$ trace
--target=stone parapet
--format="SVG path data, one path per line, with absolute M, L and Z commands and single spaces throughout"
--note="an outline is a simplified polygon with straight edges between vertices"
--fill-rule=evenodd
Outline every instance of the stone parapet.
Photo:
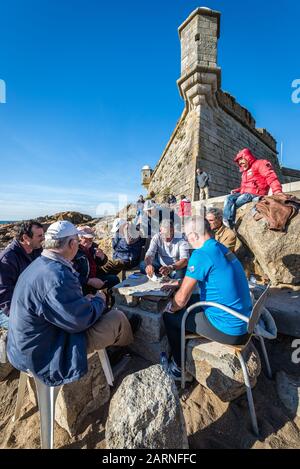
M 286 167 L 282 167 L 281 170 L 284 177 L 287 183 L 297 184 L 298 181 L 298 189 L 296 190 L 300 190 L 300 170 L 288 168 Z
M 199 7 L 193 11 L 183 23 L 179 26 L 178 31 L 180 39 L 181 39 L 182 33 L 186 27 L 194 18 L 198 16 L 202 16 L 206 18 L 211 17 L 211 18 L 215 18 L 215 24 L 217 24 L 217 32 L 216 34 L 219 39 L 220 35 L 220 20 L 221 14 L 219 11 L 208 9 L 210 8 L 203 7 Z
M 272 136 L 266 129 L 260 128 L 255 128 L 256 121 L 248 110 L 244 107 L 239 104 L 233 96 L 228 93 L 221 90 L 217 90 L 216 96 L 219 106 L 226 112 L 227 112 L 235 118 L 239 120 L 241 124 L 247 126 L 251 132 L 255 133 L 255 136 L 259 138 L 275 152 L 276 152 L 276 140 Z

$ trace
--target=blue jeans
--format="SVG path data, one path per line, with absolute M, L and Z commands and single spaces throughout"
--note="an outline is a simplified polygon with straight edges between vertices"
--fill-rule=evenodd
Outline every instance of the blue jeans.
M 8 329 L 9 319 L 9 318 L 5 313 L 0 310 L 0 327 L 4 329 Z
M 169 276 L 170 278 L 175 279 L 180 279 L 184 278 L 186 272 L 186 268 L 178 270 L 177 270 L 170 273 Z M 154 268 L 155 274 L 159 274 L 159 270 L 162 266 L 156 257 L 152 263 L 152 264 Z M 140 263 L 140 269 L 141 273 L 146 274 L 145 268 L 146 268 L 145 260 Z
M 254 199 L 260 197 L 258 196 L 253 194 L 245 193 L 243 194 L 237 193 L 233 194 L 231 194 L 226 197 L 224 205 L 223 214 L 223 218 L 228 221 L 230 226 L 233 226 L 235 222 L 236 214 L 236 210 L 245 204 L 250 202 Z

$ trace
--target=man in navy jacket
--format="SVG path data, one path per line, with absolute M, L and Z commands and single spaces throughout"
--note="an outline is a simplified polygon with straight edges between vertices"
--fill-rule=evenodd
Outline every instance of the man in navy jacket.
M 44 239 L 44 232 L 43 227 L 40 223 L 33 221 L 29 221 L 21 224 L 15 238 L 9 246 L 5 250 L 0 253 L 0 326 L 7 328 L 8 326 L 8 318 L 10 311 L 10 307 L 14 289 L 17 282 L 18 278 L 28 265 L 40 255 L 42 251 L 42 243 Z
M 9 360 L 14 367 L 23 371 L 29 370 L 47 385 L 55 386 L 75 381 L 83 376 L 87 371 L 87 353 L 113 345 L 128 345 L 133 339 L 131 326 L 125 315 L 121 311 L 113 310 L 104 315 L 106 306 L 105 295 L 101 292 L 84 298 L 77 273 L 73 268 L 72 261 L 78 249 L 78 231 L 74 225 L 67 221 L 58 221 L 49 226 L 45 236 L 45 248 L 41 256 L 33 262 L 20 276 L 16 285 L 11 305 L 10 323 L 8 335 L 7 354 Z

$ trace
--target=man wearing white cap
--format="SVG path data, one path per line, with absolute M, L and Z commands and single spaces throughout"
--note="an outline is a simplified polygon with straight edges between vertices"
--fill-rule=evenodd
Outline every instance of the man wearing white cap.
M 78 276 L 71 263 L 78 249 L 78 231 L 74 225 L 67 221 L 59 221 L 51 224 L 45 235 L 45 248 L 41 256 L 29 265 L 19 278 L 13 295 L 7 349 L 8 358 L 15 368 L 33 373 L 48 386 L 57 386 L 77 380 L 87 372 L 87 354 L 112 345 L 127 346 L 133 339 L 133 330 L 125 315 L 119 310 L 106 311 L 105 295 L 101 292 L 84 298 Z

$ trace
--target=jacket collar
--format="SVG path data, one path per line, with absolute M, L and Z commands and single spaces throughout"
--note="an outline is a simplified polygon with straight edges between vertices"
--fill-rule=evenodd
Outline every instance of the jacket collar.
M 33 253 L 29 254 L 27 253 L 19 241 L 20 240 L 14 239 L 11 244 L 10 246 L 12 247 L 14 251 L 19 253 L 19 254 L 24 256 L 30 260 L 31 262 L 32 258 L 31 256 L 32 254 Z
M 224 224 L 222 224 L 218 229 L 214 231 L 216 235 L 220 235 L 219 236 L 224 232 L 225 228 L 226 228 Z
M 44 249 L 41 255 L 47 258 L 60 263 L 64 265 L 70 269 L 73 273 L 76 273 L 76 271 L 73 266 L 71 261 L 68 260 L 59 254 L 57 252 L 45 249 Z

